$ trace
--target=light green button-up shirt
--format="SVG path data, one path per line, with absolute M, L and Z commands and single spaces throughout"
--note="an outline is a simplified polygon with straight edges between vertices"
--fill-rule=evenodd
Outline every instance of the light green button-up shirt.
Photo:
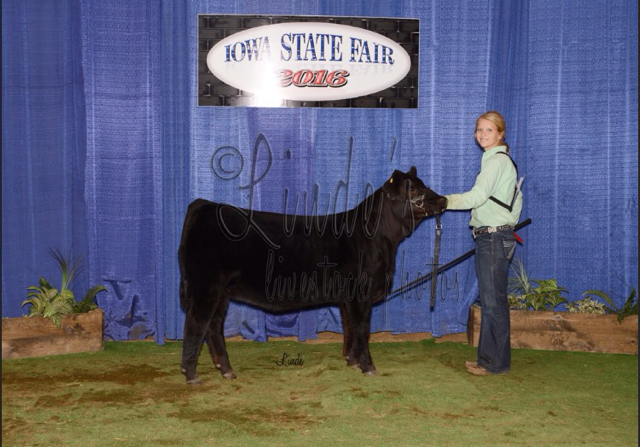
M 517 172 L 511 160 L 505 155 L 496 152 L 507 152 L 506 146 L 498 146 L 482 154 L 481 169 L 471 190 L 464 193 L 446 195 L 448 202 L 447 209 L 458 210 L 471 209 L 471 219 L 469 225 L 473 227 L 511 225 L 516 226 L 520 217 L 522 206 L 522 192 L 518 193 L 511 212 L 507 209 L 490 200 L 489 197 L 493 196 L 507 205 L 511 204 L 517 180 Z

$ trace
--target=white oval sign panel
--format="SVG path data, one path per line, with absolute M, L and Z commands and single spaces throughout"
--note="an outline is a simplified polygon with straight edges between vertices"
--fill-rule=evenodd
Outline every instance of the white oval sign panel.
M 354 27 L 329 23 L 311 22 L 297 22 L 261 26 L 236 33 L 222 40 L 211 49 L 207 57 L 208 68 L 220 80 L 240 90 L 252 93 L 264 104 L 282 99 L 305 101 L 325 101 L 359 97 L 383 90 L 394 85 L 406 76 L 411 66 L 410 56 L 399 44 L 380 34 Z

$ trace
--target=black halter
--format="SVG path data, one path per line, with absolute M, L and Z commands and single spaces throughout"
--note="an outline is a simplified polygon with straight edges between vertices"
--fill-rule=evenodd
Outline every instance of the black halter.
M 425 211 L 425 214 L 428 214 L 424 206 L 424 200 L 426 193 L 423 193 L 422 195 L 412 198 L 406 198 L 398 196 L 392 196 L 390 193 L 386 192 L 386 197 L 393 201 L 409 201 L 413 205 Z

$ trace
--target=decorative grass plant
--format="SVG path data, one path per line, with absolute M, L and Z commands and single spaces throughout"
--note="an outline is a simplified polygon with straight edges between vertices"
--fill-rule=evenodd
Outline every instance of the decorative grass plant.
M 94 300 L 98 293 L 107 289 L 102 285 L 97 285 L 90 288 L 81 301 L 76 301 L 75 296 L 71 289 L 71 285 L 74 280 L 83 269 L 81 258 L 72 258 L 69 252 L 66 256 L 58 249 L 51 249 L 49 252 L 56 262 L 61 274 L 61 282 L 60 289 L 55 288 L 46 278 L 40 277 L 38 286 L 29 287 L 28 299 L 22 302 L 22 307 L 30 303 L 29 316 L 41 316 L 49 319 L 59 328 L 63 317 L 68 314 L 88 312 L 98 307 Z

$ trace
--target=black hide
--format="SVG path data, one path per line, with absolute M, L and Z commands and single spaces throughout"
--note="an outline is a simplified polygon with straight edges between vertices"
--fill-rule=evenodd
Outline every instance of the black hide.
M 225 378 L 235 378 L 225 346 L 223 326 L 229 299 L 251 305 L 270 312 L 283 312 L 323 305 L 339 304 L 344 334 L 343 353 L 349 365 L 359 367 L 363 373 L 376 374 L 368 346 L 372 305 L 382 300 L 390 287 L 394 272 L 397 247 L 402 240 L 410 234 L 424 217 L 441 213 L 446 207 L 446 199 L 429 189 L 416 175 L 416 170 L 413 166 L 407 174 L 396 170 L 390 179 L 353 209 L 346 212 L 323 216 L 302 216 L 253 211 L 199 199 L 190 204 L 185 218 L 179 252 L 179 262 L 181 275 L 180 294 L 181 304 L 186 313 L 182 358 L 182 370 L 188 383 L 199 383 L 196 372 L 197 356 L 205 339 L 215 364 Z

